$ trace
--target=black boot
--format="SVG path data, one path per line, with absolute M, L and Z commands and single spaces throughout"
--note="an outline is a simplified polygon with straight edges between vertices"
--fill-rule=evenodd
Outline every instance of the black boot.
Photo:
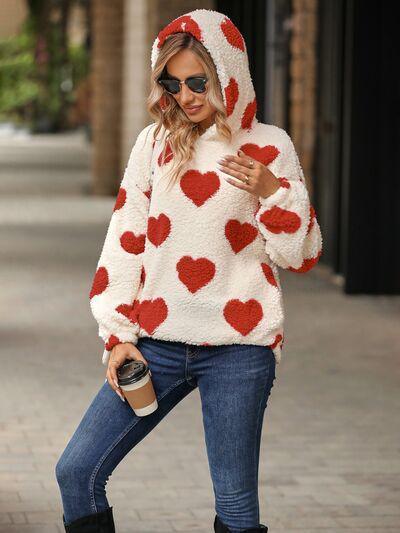
M 67 525 L 63 513 L 63 522 L 66 533 L 115 533 L 115 526 L 114 524 L 112 507 L 110 507 L 104 511 L 87 515 L 79 518 Z
M 222 522 L 218 516 L 219 515 L 215 515 L 214 526 L 214 532 L 217 533 L 230 533 L 230 531 L 228 527 Z M 262 524 L 261 524 L 256 528 L 252 528 L 244 530 L 243 531 L 242 533 L 267 533 L 268 531 L 268 527 Z

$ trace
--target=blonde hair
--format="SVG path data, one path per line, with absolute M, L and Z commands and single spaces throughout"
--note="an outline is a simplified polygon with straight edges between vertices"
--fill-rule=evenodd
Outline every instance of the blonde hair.
M 162 161 L 169 161 L 168 154 L 166 150 L 168 144 L 173 155 L 171 167 L 164 178 L 170 177 L 169 185 L 172 185 L 177 182 L 186 165 L 193 157 L 195 141 L 200 137 L 200 127 L 198 123 L 194 123 L 188 119 L 186 115 L 172 95 L 166 92 L 157 81 L 164 70 L 169 59 L 183 49 L 189 49 L 197 56 L 203 67 L 208 80 L 206 99 L 215 110 L 215 121 L 217 132 L 224 138 L 230 141 L 232 137 L 231 129 L 226 121 L 226 111 L 222 96 L 220 84 L 215 65 L 209 53 L 202 43 L 190 34 L 185 32 L 171 34 L 166 40 L 161 48 L 151 75 L 151 89 L 147 101 L 147 110 L 157 124 L 154 133 L 154 140 L 163 126 L 170 131 L 165 139 L 164 147 L 160 156 Z

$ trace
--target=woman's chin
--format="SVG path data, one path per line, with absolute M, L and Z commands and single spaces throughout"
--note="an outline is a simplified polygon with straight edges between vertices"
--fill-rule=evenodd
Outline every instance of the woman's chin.
M 194 116 L 186 113 L 187 118 L 194 123 L 198 123 L 204 120 L 207 117 L 199 116 Z
M 195 117 L 187 115 L 187 117 L 192 123 L 197 124 L 204 122 L 206 122 L 209 117 L 208 115 L 204 116 Z

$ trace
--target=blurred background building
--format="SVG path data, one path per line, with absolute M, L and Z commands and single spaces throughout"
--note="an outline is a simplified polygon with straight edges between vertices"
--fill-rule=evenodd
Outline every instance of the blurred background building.
M 228 15 L 244 35 L 249 55 L 251 71 L 257 94 L 259 120 L 283 127 L 290 133 L 300 156 L 311 198 L 319 219 L 324 239 L 324 249 L 320 264 L 347 293 L 398 294 L 400 289 L 399 224 L 399 124 L 398 115 L 399 83 L 395 75 L 397 60 L 395 49 L 396 22 L 389 2 L 373 3 L 355 0 L 112 0 L 2 0 L 0 7 L 0 121 L 29 129 L 31 133 L 58 132 L 83 128 L 91 145 L 91 195 L 115 195 L 131 148 L 139 131 L 150 121 L 145 104 L 149 83 L 151 45 L 159 30 L 175 17 L 196 8 L 215 9 Z

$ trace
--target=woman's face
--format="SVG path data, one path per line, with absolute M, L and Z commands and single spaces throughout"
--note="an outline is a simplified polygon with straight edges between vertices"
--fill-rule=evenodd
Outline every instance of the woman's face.
M 179 93 L 175 95 L 171 95 L 175 99 L 186 115 L 192 122 L 199 123 L 205 129 L 212 125 L 214 121 L 215 108 L 209 104 L 206 99 L 207 88 L 210 82 L 207 81 L 205 93 L 200 93 L 192 92 L 185 83 L 181 84 L 181 89 Z M 173 56 L 166 64 L 168 75 L 181 81 L 192 76 L 205 76 L 204 70 L 196 55 L 188 49 L 184 49 Z M 187 108 L 191 107 L 198 107 L 192 111 Z

